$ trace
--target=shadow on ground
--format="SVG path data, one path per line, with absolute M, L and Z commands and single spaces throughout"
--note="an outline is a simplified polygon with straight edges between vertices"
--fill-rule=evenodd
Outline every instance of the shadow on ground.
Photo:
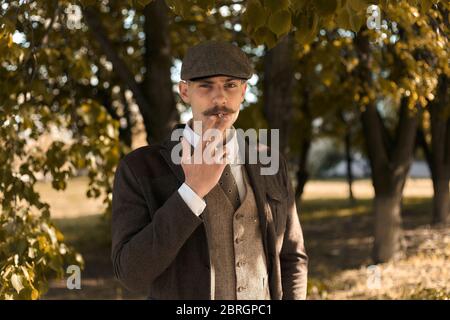
M 346 199 L 317 199 L 306 201 L 300 205 L 300 218 L 303 228 L 306 248 L 310 259 L 309 266 L 309 278 L 327 278 L 332 274 L 348 269 L 353 269 L 372 264 L 371 253 L 373 241 L 373 229 L 372 200 L 368 199 L 357 200 L 352 204 Z M 402 216 L 404 234 L 411 230 L 429 224 L 431 220 L 431 198 L 408 198 L 403 200 Z
M 42 298 L 44 299 L 143 299 L 144 296 L 130 292 L 121 285 L 114 277 L 110 255 L 110 236 L 108 224 L 102 215 L 89 215 L 77 218 L 73 218 L 55 219 L 55 225 L 58 226 L 65 236 L 66 243 L 74 247 L 83 256 L 85 263 L 85 267 L 81 274 L 81 289 L 76 289 L 70 290 L 67 288 L 66 279 L 52 281 L 49 290 Z
M 310 259 L 309 268 L 309 284 L 315 285 L 337 273 L 349 269 L 354 269 L 371 264 L 372 231 L 373 219 L 371 212 L 371 199 L 356 200 L 352 205 L 346 199 L 316 199 L 304 201 L 300 207 L 300 218 L 304 232 L 305 244 Z M 85 260 L 85 269 L 82 273 L 81 290 L 69 290 L 66 286 L 66 280 L 53 281 L 48 292 L 42 299 L 143 299 L 143 296 L 129 292 L 114 278 L 110 256 L 110 239 L 109 228 L 100 215 L 92 215 L 79 218 L 56 219 L 55 223 L 61 230 L 66 237 L 66 242 L 76 248 L 83 256 Z M 431 198 L 406 198 L 403 204 L 403 227 L 407 236 L 408 231 L 430 223 L 431 217 Z

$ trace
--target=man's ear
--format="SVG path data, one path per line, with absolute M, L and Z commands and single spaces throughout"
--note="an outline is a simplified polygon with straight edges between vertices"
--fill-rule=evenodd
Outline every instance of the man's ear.
M 179 94 L 184 103 L 188 104 L 190 103 L 190 99 L 188 93 L 188 86 L 187 82 L 183 81 L 180 81 L 179 84 Z
M 242 104 L 245 98 L 245 94 L 247 89 L 247 82 L 245 82 L 243 86 L 243 89 L 241 97 L 241 102 Z

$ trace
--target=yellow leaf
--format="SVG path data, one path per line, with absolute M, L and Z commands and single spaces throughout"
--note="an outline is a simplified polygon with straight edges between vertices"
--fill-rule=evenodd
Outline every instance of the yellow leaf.
M 7 44 L 8 48 L 11 48 L 13 44 L 13 38 L 11 34 L 9 34 L 8 45 Z
M 33 288 L 31 294 L 31 298 L 32 300 L 36 300 L 38 299 L 40 295 L 39 296 L 39 291 L 37 289 Z
M 22 284 L 21 276 L 16 274 L 13 274 L 11 277 L 11 283 L 14 288 L 17 292 L 17 293 L 21 293 L 19 292 L 25 287 Z

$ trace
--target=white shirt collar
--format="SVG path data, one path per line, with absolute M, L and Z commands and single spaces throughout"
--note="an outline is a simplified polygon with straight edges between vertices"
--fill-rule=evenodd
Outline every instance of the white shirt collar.
M 232 125 L 231 130 L 232 136 L 225 145 L 228 151 L 229 151 L 228 158 L 231 162 L 230 161 L 230 165 L 236 165 L 240 164 L 239 157 L 239 145 L 237 140 L 236 131 Z M 183 131 L 183 137 L 195 148 L 199 142 L 201 138 L 189 125 L 187 122 Z

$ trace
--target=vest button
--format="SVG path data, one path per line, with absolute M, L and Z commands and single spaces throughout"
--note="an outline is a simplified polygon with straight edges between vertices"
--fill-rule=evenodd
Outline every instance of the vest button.
M 242 214 L 236 214 L 236 219 L 240 219 L 244 216 Z
M 240 238 L 236 238 L 235 241 L 236 244 L 238 244 L 244 240 Z
M 240 286 L 238 288 L 238 292 L 241 292 L 245 290 L 247 288 Z
M 237 262 L 237 267 L 242 267 L 245 263 L 246 262 L 240 261 Z

